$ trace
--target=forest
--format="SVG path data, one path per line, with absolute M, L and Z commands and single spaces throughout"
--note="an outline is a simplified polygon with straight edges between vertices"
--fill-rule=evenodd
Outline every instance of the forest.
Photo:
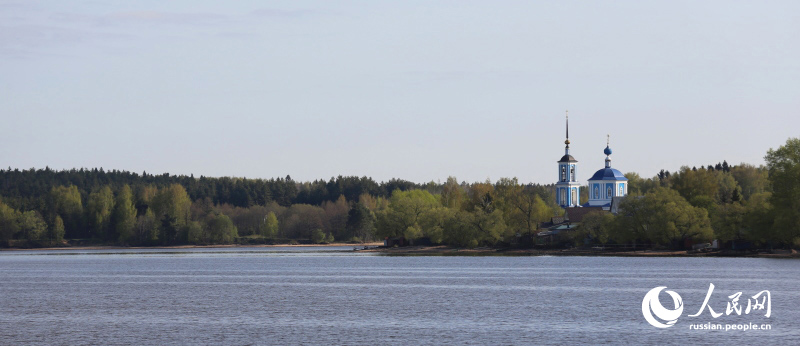
M 47 167 L 42 169 L 0 169 L 0 247 L 36 247 L 93 244 L 128 246 L 160 246 L 190 244 L 277 244 L 345 242 L 360 243 L 399 237 L 418 242 L 465 247 L 489 246 L 494 247 L 521 246 L 520 239 L 532 239 L 543 223 L 565 212 L 555 204 L 552 185 L 522 184 L 515 178 L 469 183 L 450 177 L 443 183 L 420 184 L 398 179 L 380 183 L 368 177 L 343 176 L 309 182 L 296 182 L 291 178 L 257 179 L 172 175 L 97 169 L 53 170 Z M 761 248 L 800 247 L 800 139 L 792 138 L 779 148 L 767 151 L 764 165 L 718 163 L 706 166 L 682 167 L 676 173 L 663 170 L 648 179 L 632 172 L 624 175 L 629 179 L 629 195 L 619 204 L 619 212 L 589 214 L 572 235 L 574 246 L 640 243 L 655 247 L 678 247 L 687 241 L 702 242 L 717 239 L 726 244 L 741 244 Z

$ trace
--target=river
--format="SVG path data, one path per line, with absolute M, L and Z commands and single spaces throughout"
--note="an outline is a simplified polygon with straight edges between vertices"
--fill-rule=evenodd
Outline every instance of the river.
M 334 248 L 241 248 L 0 251 L 0 345 L 258 345 L 262 344 L 383 345 L 547 345 L 580 344 L 614 345 L 627 344 L 755 344 L 800 345 L 800 261 L 788 259 L 738 258 L 629 258 L 605 257 L 396 256 L 351 252 L 351 247 Z M 681 295 L 684 311 L 671 328 L 655 328 L 643 318 L 642 300 L 649 290 L 662 286 Z M 772 314 L 766 318 L 766 309 L 725 313 L 732 295 L 742 292 L 737 302 L 745 308 L 751 296 L 768 289 Z M 694 330 L 692 326 L 706 323 L 735 326 L 769 325 L 769 330 Z M 722 315 L 714 319 L 707 308 L 695 318 L 713 282 L 714 288 L 707 305 Z M 669 294 L 662 291 L 658 301 L 667 309 L 675 307 Z

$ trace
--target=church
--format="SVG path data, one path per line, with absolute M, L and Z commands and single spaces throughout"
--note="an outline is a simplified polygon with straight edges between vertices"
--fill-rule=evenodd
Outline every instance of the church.
M 618 170 L 611 167 L 611 157 L 612 152 L 607 139 L 607 145 L 603 152 L 605 156 L 605 167 L 595 172 L 588 180 L 588 202 L 582 205 L 580 203 L 580 192 L 581 186 L 577 178 L 577 161 L 570 153 L 570 146 L 567 115 L 566 126 L 565 155 L 558 161 L 559 179 L 556 185 L 556 203 L 563 208 L 590 207 L 599 207 L 605 210 L 610 210 L 613 200 L 626 196 L 628 187 L 627 178 Z

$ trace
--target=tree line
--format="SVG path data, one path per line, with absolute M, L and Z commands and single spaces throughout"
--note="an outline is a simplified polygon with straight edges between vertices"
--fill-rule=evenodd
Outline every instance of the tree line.
M 731 166 L 725 161 L 720 164 L 696 167 L 682 166 L 678 172 L 660 171 L 654 178 L 643 178 L 634 172 L 625 175 L 629 180 L 629 196 L 620 202 L 618 214 L 598 213 L 587 216 L 578 228 L 573 240 L 577 244 L 642 243 L 674 248 L 683 248 L 689 243 L 706 242 L 716 239 L 729 248 L 757 248 L 800 247 L 800 139 L 793 138 L 777 149 L 770 149 L 765 156 L 766 165 L 757 167 L 749 164 Z
M 379 183 L 368 177 L 340 177 L 309 182 L 296 182 L 289 177 L 273 179 L 217 178 L 150 174 L 98 169 L 77 169 L 57 171 L 49 169 L 0 170 L 0 245 L 44 246 L 62 244 L 64 239 L 86 239 L 98 243 L 125 245 L 144 245 L 317 242 L 350 241 L 357 242 L 399 237 L 464 247 L 509 245 L 538 233 L 541 223 L 564 213 L 555 203 L 552 185 L 520 184 L 516 178 L 503 178 L 495 182 L 465 183 L 451 177 L 443 183 L 418 184 L 398 179 Z M 698 168 L 685 166 L 673 173 L 663 170 L 651 178 L 643 178 L 635 173 L 627 173 L 630 194 L 619 204 L 619 214 L 599 213 L 587 217 L 573 236 L 577 244 L 635 243 L 677 247 L 681 244 L 716 239 L 725 242 L 744 242 L 759 246 L 799 246 L 800 239 L 800 139 L 789 139 L 786 144 L 766 154 L 766 166 L 716 164 Z

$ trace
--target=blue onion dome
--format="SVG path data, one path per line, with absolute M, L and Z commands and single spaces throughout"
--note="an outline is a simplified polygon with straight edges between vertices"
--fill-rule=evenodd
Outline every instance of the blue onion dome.
M 612 154 L 612 150 L 607 146 L 604 150 L 604 154 L 606 155 L 610 155 Z

